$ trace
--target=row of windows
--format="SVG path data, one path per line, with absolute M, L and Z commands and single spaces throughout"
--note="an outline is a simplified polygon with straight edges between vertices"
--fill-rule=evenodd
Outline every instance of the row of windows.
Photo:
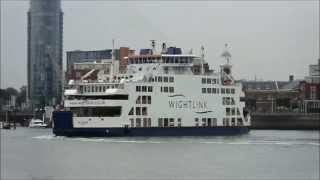
M 182 63 L 180 64 L 188 63 L 192 63 L 192 58 L 190 57 L 162 57 L 162 62 L 165 63 Z M 158 58 L 138 58 L 130 59 L 128 60 L 128 64 L 136 64 L 155 63 L 159 63 L 159 62 L 161 59 L 161 57 L 156 57 Z
M 226 126 L 242 126 L 244 125 L 243 122 L 242 118 L 236 118 L 238 119 L 234 118 L 223 118 L 223 125 Z
M 226 115 L 229 116 L 240 115 L 240 112 L 238 108 L 233 108 L 235 107 L 231 108 L 226 108 Z
M 235 89 L 233 88 L 221 88 L 221 94 L 235 94 Z
M 152 92 L 153 91 L 153 87 L 151 86 L 136 86 L 136 92 Z
M 160 87 L 160 91 L 166 93 L 174 93 L 174 87 Z
M 175 119 L 173 118 L 159 118 L 158 121 L 158 126 L 161 127 L 176 127 L 174 126 L 181 127 L 182 125 L 182 123 L 181 118 L 177 118 L 176 123 L 175 124 Z
M 218 94 L 219 92 L 219 88 L 202 88 L 202 93 L 205 94 Z
M 235 101 L 233 97 L 223 97 L 223 105 L 235 105 Z
M 167 76 L 162 76 L 164 77 L 160 76 L 156 76 L 153 78 L 151 78 L 151 81 L 154 82 L 174 82 L 174 77 L 170 76 L 169 77 Z
M 202 84 L 219 84 L 219 80 L 214 78 L 202 78 Z
M 134 107 L 136 108 L 131 108 L 131 109 L 128 114 L 129 115 L 139 115 L 137 116 L 141 115 L 145 116 L 148 115 L 147 111 L 147 107 Z
M 201 123 L 199 119 L 200 118 L 195 118 L 195 126 L 198 127 L 200 126 L 200 123 L 202 127 L 208 127 L 217 126 L 217 119 L 215 118 L 202 118 L 201 121 Z
M 138 96 L 137 101 L 136 99 L 136 104 L 151 104 L 151 96 Z
M 133 127 L 151 127 L 151 118 L 137 118 L 135 119 L 131 118 L 130 121 L 130 126 Z
M 99 85 L 83 86 L 79 86 L 79 90 L 81 93 L 88 92 L 104 92 L 108 89 L 121 88 L 122 90 L 123 86 L 118 84 L 114 84 L 112 85 Z

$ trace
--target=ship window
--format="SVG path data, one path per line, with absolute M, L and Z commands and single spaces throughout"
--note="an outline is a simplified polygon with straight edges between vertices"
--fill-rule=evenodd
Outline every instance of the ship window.
M 141 86 L 136 86 L 136 91 L 139 92 L 141 91 Z
M 207 80 L 207 84 L 211 84 L 211 79 L 209 77 Z
M 212 88 L 212 93 L 216 94 L 216 88 Z
M 148 124 L 147 119 L 147 118 L 143 118 L 143 127 L 147 127 L 147 122 Z
M 147 92 L 147 87 L 146 86 L 142 86 L 142 92 Z
M 206 79 L 204 78 L 202 78 L 202 84 L 205 84 L 206 83 Z
M 240 115 L 240 112 L 238 107 L 237 110 L 237 115 Z
M 168 82 L 168 77 L 164 76 L 166 77 L 163 77 L 163 81 L 166 82 Z
M 148 127 L 151 127 L 151 118 L 148 118 Z
M 228 87 L 226 90 L 226 94 L 230 94 L 230 89 Z
M 141 119 L 140 118 L 136 118 L 136 127 L 141 127 Z
M 213 119 L 209 118 L 207 120 L 207 126 L 210 127 L 212 126 L 212 120 Z
M 197 118 L 195 118 L 195 126 L 198 127 L 199 125 L 199 119 Z
M 231 110 L 231 114 L 234 115 L 235 115 L 235 108 L 232 108 Z
M 217 90 L 216 93 L 219 94 L 219 88 L 215 89 Z
M 162 118 L 158 118 L 158 125 L 159 127 L 163 127 L 163 122 Z
M 71 111 L 79 115 L 79 117 L 117 117 L 121 115 L 121 106 L 114 106 L 112 107 L 78 107 L 70 108 Z
M 142 107 L 142 115 L 147 115 L 147 107 Z
M 142 96 L 142 104 L 146 104 L 147 103 L 146 100 L 147 102 L 147 97 L 146 96 Z
M 215 84 L 216 84 L 216 79 L 212 79 L 212 83 Z
M 234 98 L 231 97 L 231 105 L 235 105 L 235 101 Z
M 206 88 L 202 88 L 202 93 L 206 93 Z
M 205 127 L 206 125 L 206 118 L 202 118 L 202 126 Z
M 163 92 L 163 87 L 160 87 L 161 92 Z
M 140 107 L 136 107 L 136 115 L 141 115 L 141 108 Z
M 148 92 L 152 92 L 152 86 L 148 86 Z
M 168 127 L 169 121 L 168 123 L 168 118 L 164 118 L 164 127 Z
M 141 96 L 138 96 L 137 101 L 136 99 L 136 104 L 140 104 L 141 102 Z
M 169 87 L 169 92 L 172 93 L 174 92 L 174 87 Z
M 226 126 L 227 122 L 226 124 L 226 118 L 223 118 L 223 126 Z
M 237 118 L 237 124 L 238 126 L 242 126 L 243 125 L 243 121 L 242 118 Z
M 229 116 L 230 116 L 230 108 L 226 108 L 226 115 Z
M 132 109 L 130 110 L 128 115 L 134 115 L 134 108 L 130 108 Z
M 234 126 L 235 126 L 235 118 L 232 118 L 231 121 L 231 125 Z
M 168 92 L 168 87 L 164 87 L 164 92 Z
M 181 127 L 182 124 L 181 119 L 182 118 L 178 118 L 177 121 L 178 124 L 176 125 L 179 127 Z
M 147 96 L 147 103 L 150 104 L 151 104 L 151 96 Z
M 207 93 L 211 94 L 211 88 L 207 88 Z
M 233 87 L 231 90 L 232 95 L 233 94 L 235 94 L 235 89 Z
M 212 118 L 212 126 L 217 126 L 217 119 L 216 118 Z
M 162 82 L 162 77 L 160 76 L 158 76 L 158 82 Z
M 129 119 L 130 121 L 130 126 L 133 127 L 134 127 L 134 119 L 133 118 Z
M 225 88 L 221 88 L 221 94 L 225 94 Z
M 174 82 L 174 77 L 169 77 L 169 82 Z
M 174 118 L 170 118 L 169 121 L 169 125 L 170 127 L 174 127 Z

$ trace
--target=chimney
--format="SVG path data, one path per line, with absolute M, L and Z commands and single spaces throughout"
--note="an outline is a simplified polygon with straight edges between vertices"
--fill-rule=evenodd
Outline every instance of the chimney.
M 294 80 L 294 75 L 290 75 L 289 78 L 289 82 L 293 82 Z

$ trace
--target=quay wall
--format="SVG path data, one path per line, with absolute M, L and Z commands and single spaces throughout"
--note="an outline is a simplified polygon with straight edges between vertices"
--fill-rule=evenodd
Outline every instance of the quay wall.
M 307 114 L 303 113 L 254 113 L 250 116 L 252 116 L 251 121 L 251 129 L 274 129 L 293 130 L 320 130 L 320 113 Z

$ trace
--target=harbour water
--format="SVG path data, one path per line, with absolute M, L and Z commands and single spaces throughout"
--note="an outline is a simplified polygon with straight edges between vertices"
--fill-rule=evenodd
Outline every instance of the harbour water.
M 15 130 L 1 130 L 1 179 L 300 179 L 319 179 L 319 156 L 320 140 L 318 131 L 298 131 L 252 130 L 249 134 L 240 136 L 198 137 L 149 137 L 87 138 L 78 138 L 56 137 L 51 133 L 51 129 L 32 129 L 19 127 Z

